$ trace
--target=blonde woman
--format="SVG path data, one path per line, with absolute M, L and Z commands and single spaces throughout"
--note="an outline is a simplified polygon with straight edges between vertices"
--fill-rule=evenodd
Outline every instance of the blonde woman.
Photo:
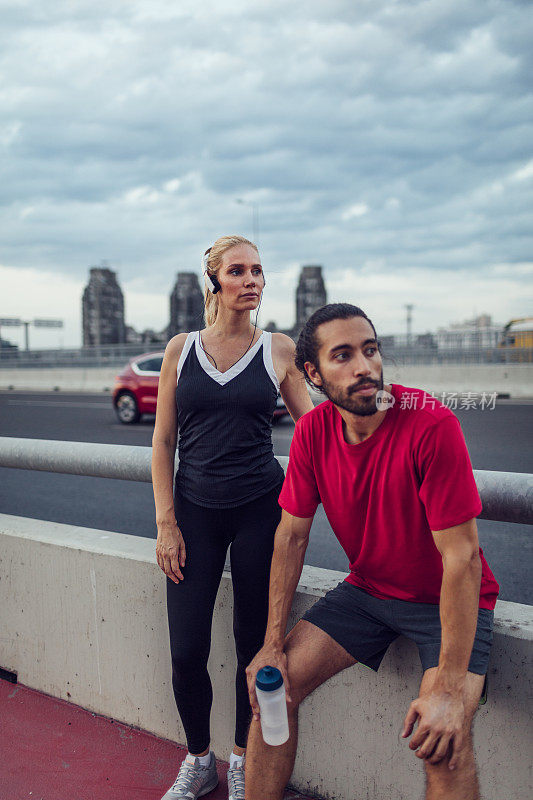
M 210 717 L 212 689 L 207 667 L 213 608 L 229 546 L 234 599 L 234 633 L 237 656 L 235 744 L 230 755 L 228 778 L 230 800 L 244 800 L 244 761 L 246 734 L 251 715 L 244 670 L 262 645 L 268 613 L 268 585 L 274 535 L 282 513 L 277 500 L 283 481 L 283 471 L 273 455 L 271 424 L 279 390 L 294 420 L 313 408 L 303 378 L 294 365 L 295 344 L 288 336 L 259 330 L 250 322 L 250 313 L 259 308 L 265 281 L 257 246 L 241 236 L 228 236 L 218 239 L 204 256 L 206 326 L 203 330 L 175 336 L 167 346 L 161 372 L 153 446 L 153 482 L 158 532 L 156 550 L 158 564 L 167 576 L 167 602 L 171 647 L 173 688 L 189 751 L 165 800 L 192 800 L 211 791 L 217 784 L 215 758 L 210 749 Z M 174 462 L 179 429 L 179 464 L 173 492 Z

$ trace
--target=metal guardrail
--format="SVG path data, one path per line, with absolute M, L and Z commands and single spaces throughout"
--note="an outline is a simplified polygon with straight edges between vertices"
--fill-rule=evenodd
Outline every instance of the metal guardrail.
M 125 366 L 130 358 L 149 352 L 162 352 L 165 348 L 165 342 L 147 343 L 104 345 L 88 347 L 23 351 L 15 349 L 0 348 L 0 369 L 30 369 L 85 368 L 119 368 Z M 410 343 L 405 341 L 405 337 L 384 337 L 383 352 L 386 363 L 398 364 L 398 366 L 440 364 L 498 364 L 533 363 L 533 348 L 467 346 L 469 347 L 450 347 L 424 346 L 414 341 Z M 394 338 L 394 342 L 386 341 Z
M 385 364 L 394 364 L 398 366 L 433 365 L 471 365 L 526 364 L 533 364 L 533 348 L 516 348 L 512 347 L 490 348 L 446 348 L 432 349 L 402 346 L 391 346 L 383 345 L 383 359 Z
M 16 468 L 93 477 L 98 477 L 151 483 L 151 447 L 63 441 L 8 437 L 0 437 L 0 467 Z M 280 455 L 277 459 L 283 468 L 287 467 L 288 457 Z
M 150 352 L 163 352 L 167 343 L 123 343 L 112 345 L 104 345 L 89 347 L 36 350 L 29 351 L 4 348 L 0 349 L 0 368 L 7 369 L 46 369 L 69 368 L 119 368 L 125 366 L 131 358 Z
M 0 437 L 0 466 L 4 467 L 145 482 L 151 482 L 151 448 L 147 447 L 30 439 L 9 437 Z M 474 470 L 474 475 L 483 505 L 481 518 L 490 520 L 526 524 L 533 524 L 533 474 Z M 279 455 L 277 459 L 285 470 L 289 457 Z

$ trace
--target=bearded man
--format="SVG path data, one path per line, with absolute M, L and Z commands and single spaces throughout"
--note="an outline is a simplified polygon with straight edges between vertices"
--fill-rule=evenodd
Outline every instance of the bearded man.
M 499 588 L 479 548 L 476 521 L 481 505 L 463 435 L 455 415 L 423 390 L 383 384 L 381 351 L 373 323 L 360 308 L 347 304 L 330 304 L 311 315 L 299 338 L 295 362 L 310 383 L 329 398 L 298 420 L 292 442 L 287 474 L 279 500 L 284 513 L 277 531 L 271 570 L 268 625 L 264 646 L 248 667 L 247 674 L 253 717 L 248 740 L 246 774 L 246 800 L 280 800 L 293 768 L 297 742 L 297 710 L 302 700 L 329 677 L 359 662 L 377 671 L 389 645 L 401 634 L 415 640 L 424 670 L 418 696 L 407 711 L 402 734 L 424 765 L 427 779 L 426 800 L 479 800 L 470 726 L 482 693 L 492 639 L 493 612 Z M 345 580 L 316 603 L 285 638 L 288 615 L 301 571 L 313 517 L 319 503 L 323 504 L 329 523 L 348 557 L 351 571 Z M 280 668 L 287 690 L 290 737 L 285 745 L 269 748 L 262 740 L 255 686 L 256 673 L 266 664 Z

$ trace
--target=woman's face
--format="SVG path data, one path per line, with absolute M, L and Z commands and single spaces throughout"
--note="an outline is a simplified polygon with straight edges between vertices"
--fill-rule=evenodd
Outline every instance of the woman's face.
M 221 290 L 219 294 L 219 302 L 234 310 L 254 310 L 259 304 L 264 284 L 264 279 L 259 254 L 251 245 L 241 244 L 233 247 L 226 251 L 222 258 L 222 263 L 217 273 L 217 277 L 221 286 Z

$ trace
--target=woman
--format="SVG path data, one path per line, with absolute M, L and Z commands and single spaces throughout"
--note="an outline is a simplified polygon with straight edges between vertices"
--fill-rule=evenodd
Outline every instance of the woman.
M 304 382 L 294 363 L 295 345 L 288 336 L 259 331 L 250 321 L 250 312 L 258 309 L 265 283 L 257 246 L 241 236 L 220 237 L 204 256 L 206 329 L 173 337 L 167 346 L 161 372 L 154 434 L 152 470 L 158 532 L 156 550 L 158 564 L 167 576 L 167 602 L 171 647 L 173 688 L 189 751 L 172 786 L 163 800 L 193 799 L 210 791 L 217 785 L 215 758 L 209 748 L 212 689 L 207 669 L 213 608 L 229 545 L 234 597 L 234 634 L 237 652 L 235 741 L 228 773 L 230 800 L 244 800 L 244 754 L 250 714 L 245 669 L 262 644 L 268 615 L 268 585 L 274 535 L 282 512 L 277 502 L 284 475 L 272 452 L 271 425 L 278 389 L 295 421 L 313 407 Z M 179 429 L 179 463 L 173 495 L 174 460 Z

